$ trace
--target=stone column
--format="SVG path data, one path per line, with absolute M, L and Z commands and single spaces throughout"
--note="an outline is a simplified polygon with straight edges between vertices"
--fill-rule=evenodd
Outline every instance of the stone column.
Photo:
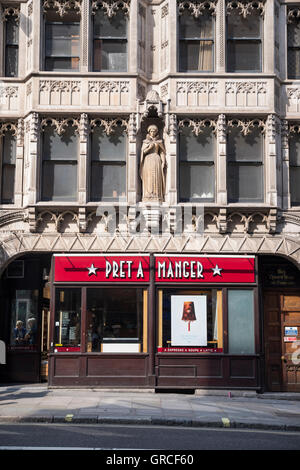
M 225 62 L 226 52 L 226 9 L 225 0 L 218 0 L 216 8 L 216 14 L 215 37 L 215 68 L 216 72 L 223 73 L 226 71 L 226 66 Z
M 39 147 L 40 143 L 39 132 L 39 117 L 37 113 L 34 112 L 30 114 L 29 144 L 28 163 L 28 194 L 27 198 L 28 202 L 28 205 L 32 205 L 36 203 L 38 199 L 38 190 L 40 186 L 39 181 L 39 177 L 40 173 L 39 168 Z
M 82 113 L 80 117 L 79 142 L 78 172 L 78 200 L 79 204 L 86 204 L 88 197 L 88 179 L 87 175 L 89 174 L 88 167 L 88 135 L 89 135 L 88 131 L 89 125 L 88 121 L 88 117 L 86 113 Z
M 84 73 L 89 71 L 89 64 L 90 60 L 89 59 L 89 42 L 92 50 L 92 37 L 93 37 L 90 25 L 91 25 L 92 21 L 91 16 L 91 4 L 90 0 L 82 0 L 81 8 L 81 12 L 80 31 L 81 37 L 80 60 L 80 71 Z
M 289 172 L 289 128 L 287 119 L 281 122 L 281 148 L 282 170 L 282 209 L 285 210 L 290 208 L 290 195 Z
M 132 113 L 129 118 L 128 131 L 128 148 L 127 171 L 127 200 L 129 205 L 134 205 L 137 203 L 138 181 L 138 168 L 137 145 L 137 141 L 136 136 L 137 132 L 136 115 L 135 113 Z
M 277 206 L 278 202 L 277 189 L 277 182 L 276 147 L 276 136 L 278 123 L 277 119 L 275 115 L 272 114 L 268 116 L 266 124 L 265 166 L 266 184 L 265 182 L 266 203 L 273 206 Z
M 177 142 L 178 136 L 177 121 L 177 117 L 174 113 L 169 116 L 169 140 L 167 148 L 166 147 L 167 153 L 167 172 L 168 190 L 168 194 L 166 194 L 166 202 L 171 206 L 176 205 L 178 196 L 177 193 L 177 171 L 178 165 L 177 160 Z

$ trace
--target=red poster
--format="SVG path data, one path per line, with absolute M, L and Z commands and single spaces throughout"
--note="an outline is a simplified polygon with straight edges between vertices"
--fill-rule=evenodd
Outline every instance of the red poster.
M 54 278 L 55 282 L 119 282 L 149 282 L 149 255 L 141 256 L 97 255 L 61 255 L 55 255 L 55 271 Z
M 255 257 L 213 256 L 171 256 L 156 256 L 155 269 L 155 278 L 156 282 L 172 282 L 176 283 L 180 282 L 225 283 L 255 283 Z

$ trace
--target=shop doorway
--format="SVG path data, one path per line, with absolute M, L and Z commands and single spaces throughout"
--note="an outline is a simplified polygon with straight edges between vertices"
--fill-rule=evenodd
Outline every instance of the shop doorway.
M 285 291 L 272 290 L 264 292 L 264 326 L 265 360 L 266 386 L 268 391 L 295 392 L 300 392 L 300 296 L 299 292 L 285 290 Z

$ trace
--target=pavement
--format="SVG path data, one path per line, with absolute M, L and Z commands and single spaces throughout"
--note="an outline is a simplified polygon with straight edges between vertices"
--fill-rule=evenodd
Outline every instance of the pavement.
M 196 390 L 194 394 L 186 393 L 158 393 L 153 390 L 133 389 L 119 389 L 79 388 L 75 389 L 65 388 L 48 388 L 47 384 L 32 384 L 0 385 L 0 424 L 10 422 L 35 423 L 68 423 L 154 425 L 200 427 L 216 427 L 262 429 L 300 432 L 300 393 L 270 393 L 258 394 L 252 391 L 206 390 Z

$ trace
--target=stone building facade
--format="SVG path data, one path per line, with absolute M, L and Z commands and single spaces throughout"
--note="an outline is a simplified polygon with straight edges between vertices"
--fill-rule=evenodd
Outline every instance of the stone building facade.
M 220 0 L 201 1 L 161 0 L 37 0 L 1 1 L 0 35 L 3 39 L 0 54 L 0 126 L 1 146 L 0 267 L 3 278 L 11 262 L 26 257 L 57 254 L 138 254 L 195 255 L 275 257 L 299 269 L 300 257 L 300 152 L 300 31 L 300 2 L 285 0 L 238 1 Z M 141 149 L 149 124 L 157 124 L 166 152 L 164 201 L 150 203 L 142 199 L 142 183 L 139 170 Z M 94 148 L 107 148 L 110 141 L 120 158 L 94 158 Z M 195 155 L 197 145 L 204 150 L 197 162 Z M 48 262 L 45 277 L 49 275 Z

